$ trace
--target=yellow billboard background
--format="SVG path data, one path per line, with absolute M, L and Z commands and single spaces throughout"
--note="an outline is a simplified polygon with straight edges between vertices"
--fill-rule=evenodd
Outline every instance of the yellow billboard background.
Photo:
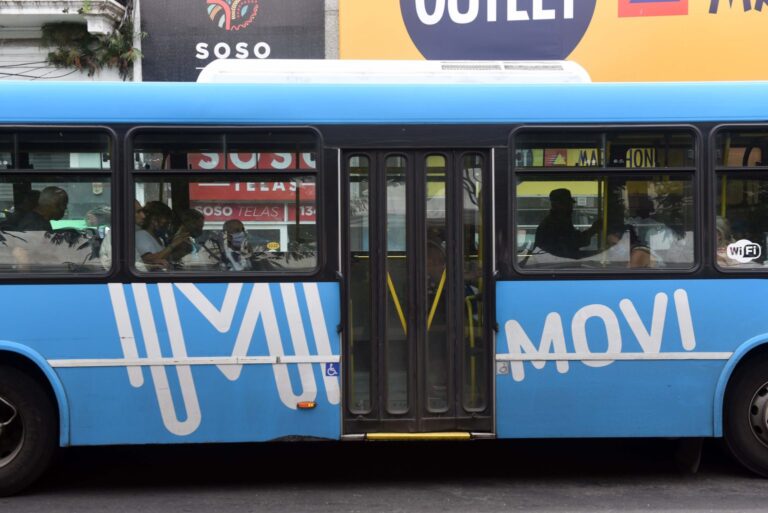
M 619 17 L 617 0 L 598 0 L 594 15 L 586 34 L 568 58 L 582 65 L 589 73 L 593 81 L 705 81 L 728 80 L 768 80 L 768 68 L 762 54 L 768 29 L 768 9 L 744 11 L 742 0 L 736 1 L 730 7 L 728 0 L 720 0 L 718 14 L 709 14 L 710 0 L 689 0 L 689 15 L 671 16 Z M 340 58 L 345 59 L 424 59 L 410 39 L 401 15 L 399 0 L 379 0 L 372 2 L 357 0 L 339 0 L 340 30 Z

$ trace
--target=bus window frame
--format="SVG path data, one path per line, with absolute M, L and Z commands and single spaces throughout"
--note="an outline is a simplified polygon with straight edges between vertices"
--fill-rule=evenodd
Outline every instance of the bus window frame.
M 325 233 L 327 199 L 323 191 L 327 180 L 323 178 L 325 163 L 323 134 L 316 127 L 305 125 L 277 125 L 273 126 L 257 125 L 140 125 L 132 127 L 125 133 L 123 163 L 125 171 L 122 185 L 126 201 L 122 211 L 125 229 L 122 238 L 127 272 L 132 279 L 141 281 L 208 282 L 225 281 L 230 282 L 258 280 L 262 282 L 304 281 L 319 280 L 326 266 Z M 291 177 L 303 175 L 315 176 L 316 240 L 317 246 L 315 264 L 312 269 L 291 271 L 233 271 L 229 270 L 209 271 L 202 270 L 186 271 L 173 270 L 163 271 L 142 271 L 135 267 L 135 241 L 134 202 L 128 200 L 135 198 L 135 185 L 140 177 L 190 177 L 196 174 L 206 176 L 218 173 L 209 171 L 203 172 L 185 169 L 155 170 L 134 169 L 134 141 L 137 135 L 150 132 L 167 132 L 172 134 L 195 133 L 208 133 L 222 135 L 226 133 L 254 133 L 289 132 L 311 134 L 314 138 L 314 151 L 316 155 L 316 166 L 314 170 L 276 171 L 272 170 L 218 170 L 225 177 L 262 175 L 267 176 L 282 174 Z
M 700 271 L 704 267 L 703 244 L 704 209 L 702 202 L 706 195 L 703 189 L 703 181 L 705 157 L 702 130 L 695 125 L 687 123 L 661 124 L 558 124 L 546 125 L 536 124 L 515 126 L 509 135 L 508 142 L 507 197 L 511 199 L 506 221 L 508 226 L 507 237 L 508 253 L 511 260 L 511 270 L 517 275 L 529 277 L 549 277 L 566 276 L 570 278 L 596 278 L 647 279 L 654 276 L 690 276 Z M 592 267 L 564 269 L 557 268 L 531 269 L 519 265 L 516 246 L 517 236 L 517 176 L 546 175 L 561 175 L 566 176 L 579 171 L 581 177 L 585 177 L 610 174 L 621 175 L 641 174 L 658 175 L 663 174 L 670 175 L 691 176 L 694 207 L 693 220 L 694 247 L 692 265 L 688 268 L 653 268 L 623 269 L 618 267 L 602 269 Z M 516 140 L 520 132 L 530 133 L 534 132 L 551 133 L 559 131 L 582 132 L 638 132 L 667 131 L 688 132 L 693 138 L 694 162 L 692 166 L 684 167 L 632 168 L 611 167 L 606 165 L 591 167 L 553 167 L 549 168 L 523 167 L 516 167 Z
M 718 165 L 717 150 L 718 152 L 717 138 L 720 133 L 727 131 L 733 131 L 757 129 L 763 129 L 768 137 L 768 123 L 720 123 L 711 128 L 708 141 L 710 150 L 707 156 L 709 167 L 711 171 L 707 184 L 711 191 L 711 205 L 708 205 L 707 216 L 710 243 L 707 252 L 713 263 L 713 268 L 718 272 L 729 276 L 742 275 L 746 277 L 755 276 L 765 277 L 768 267 L 760 268 L 755 267 L 749 268 L 728 267 L 720 266 L 717 260 L 717 233 L 716 229 L 717 207 L 718 173 L 733 174 L 747 172 L 764 172 L 768 181 L 768 166 L 744 167 L 735 167 L 723 165 Z
M 3 175 L 24 176 L 49 176 L 53 175 L 66 176 L 95 176 L 108 177 L 110 185 L 111 218 L 112 234 L 116 233 L 114 228 L 120 226 L 120 218 L 115 214 L 119 212 L 119 197 L 120 181 L 117 163 L 121 161 L 119 138 L 116 130 L 111 126 L 100 124 L 80 124 L 76 125 L 64 124 L 0 124 L 0 131 L 15 134 L 19 132 L 42 132 L 55 130 L 73 132 L 102 132 L 108 136 L 111 145 L 110 164 L 109 169 L 25 169 L 16 167 L 0 171 Z M 111 239 L 113 257 L 110 269 L 98 272 L 79 273 L 65 272 L 38 273 L 32 272 L 0 272 L 0 283 L 5 284 L 28 283 L 107 283 L 115 280 L 120 272 L 120 261 L 115 257 L 120 249 L 119 236 Z M 14 153 L 18 154 L 18 147 L 15 141 Z

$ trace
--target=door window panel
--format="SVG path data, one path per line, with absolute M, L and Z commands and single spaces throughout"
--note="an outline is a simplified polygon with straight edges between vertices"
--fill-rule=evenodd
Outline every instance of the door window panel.
M 408 383 L 410 347 L 408 343 L 409 295 L 409 279 L 406 241 L 407 227 L 406 179 L 407 161 L 403 156 L 391 156 L 386 159 L 385 167 L 386 181 L 386 279 L 388 294 L 386 324 L 386 347 L 385 351 L 387 411 L 391 414 L 403 414 L 409 411 L 409 396 Z
M 350 325 L 349 336 L 349 372 L 351 376 L 349 407 L 351 412 L 357 414 L 365 414 L 371 411 L 371 390 L 373 351 L 372 340 L 371 291 L 370 224 L 370 159 L 365 156 L 352 156 L 348 162 L 350 179 L 349 190 L 349 207 L 350 281 L 354 286 L 350 287 L 349 310 Z
M 483 238 L 483 221 L 482 217 L 484 197 L 482 176 L 483 160 L 480 155 L 466 155 L 462 162 L 462 201 L 463 287 L 464 295 L 463 314 L 464 322 L 463 345 L 463 391 L 462 396 L 463 406 L 466 411 L 477 412 L 485 410 L 487 403 L 486 383 L 488 379 L 485 362 L 488 357 L 487 344 L 484 335 L 484 321 L 483 258 L 485 250 L 485 242 Z
M 426 407 L 430 413 L 442 413 L 449 409 L 449 354 L 448 347 L 450 339 L 448 321 L 449 287 L 447 287 L 448 269 L 447 211 L 446 207 L 447 193 L 447 159 L 441 155 L 433 155 L 426 158 L 425 237 L 426 301 L 425 310 L 428 314 L 426 336 Z

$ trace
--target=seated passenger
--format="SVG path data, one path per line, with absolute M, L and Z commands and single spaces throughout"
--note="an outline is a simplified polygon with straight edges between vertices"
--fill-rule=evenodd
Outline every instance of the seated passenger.
M 30 212 L 38 205 L 40 194 L 40 190 L 31 190 L 27 193 L 22 195 L 18 203 L 14 203 L 13 210 L 0 224 L 0 230 L 11 231 L 15 230 L 18 223 L 26 214 Z
M 146 265 L 148 270 L 166 270 L 170 268 L 170 258 L 173 253 L 186 239 L 174 239 L 166 247 L 165 242 L 171 224 L 172 212 L 168 206 L 159 201 L 152 201 L 147 203 L 141 211 L 143 215 L 141 222 L 141 229 L 136 231 L 135 237 L 136 253 Z M 137 222 L 140 217 L 137 210 L 136 217 Z
M 244 225 L 239 219 L 232 219 L 225 222 L 223 226 L 224 241 L 223 250 L 227 266 L 233 270 L 247 270 L 251 269 L 251 257 L 253 253 Z
M 655 251 L 662 251 L 669 250 L 681 237 L 677 234 L 662 221 L 655 217 L 655 208 L 653 200 L 647 196 L 643 196 L 634 199 L 634 208 L 632 208 L 632 216 L 627 219 L 628 223 L 633 226 L 640 243 Z
M 578 230 L 573 224 L 572 217 L 574 201 L 569 190 L 564 188 L 552 190 L 549 195 L 551 207 L 550 211 L 536 229 L 534 247 L 543 250 L 552 255 L 564 258 L 576 259 L 584 256 L 580 249 L 590 244 L 592 236 L 598 233 L 600 224 L 599 219 L 594 222 L 591 227 L 584 231 Z
M 183 211 L 179 215 L 179 228 L 173 236 L 171 243 L 174 247 L 170 259 L 173 262 L 179 262 L 188 255 L 192 255 L 198 253 L 200 249 L 196 239 L 202 235 L 205 221 L 204 216 L 201 212 L 195 209 L 188 209 Z
M 45 188 L 41 191 L 37 205 L 30 211 L 23 215 L 15 224 L 12 229 L 16 231 L 44 231 L 49 232 L 53 231 L 51 220 L 59 220 L 64 217 L 68 203 L 68 195 L 63 189 L 54 186 L 50 186 Z

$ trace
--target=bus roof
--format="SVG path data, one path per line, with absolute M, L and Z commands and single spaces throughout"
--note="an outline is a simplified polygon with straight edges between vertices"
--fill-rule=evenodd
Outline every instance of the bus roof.
M 621 123 L 764 121 L 768 119 L 768 82 L 717 83 L 527 84 L 210 84 L 184 83 L 74 83 L 0 82 L 0 123 L 60 124 L 79 123 L 265 124 L 272 125 L 383 124 Z
M 279 84 L 294 83 L 357 84 L 365 83 L 388 84 L 495 83 L 582 83 L 591 81 L 587 71 L 577 63 L 569 61 L 445 61 L 391 60 L 330 60 L 308 59 L 216 59 L 206 66 L 199 75 L 197 82 L 210 83 L 240 83 Z

